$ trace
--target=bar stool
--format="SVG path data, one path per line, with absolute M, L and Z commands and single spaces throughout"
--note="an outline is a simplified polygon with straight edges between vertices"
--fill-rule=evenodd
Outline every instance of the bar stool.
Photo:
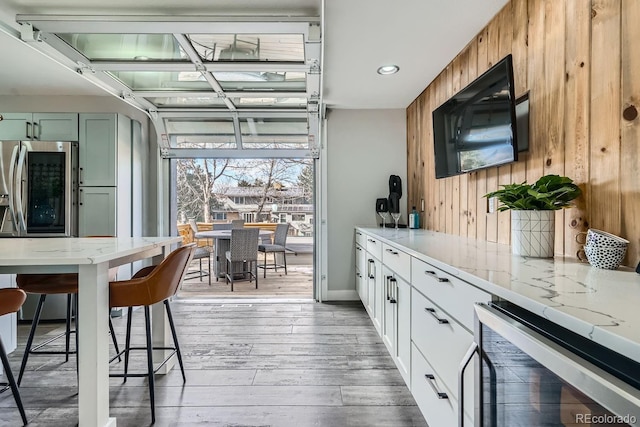
M 187 271 L 195 250 L 194 246 L 185 246 L 175 250 L 168 255 L 161 264 L 144 268 L 139 271 L 129 280 L 110 282 L 110 307 L 128 307 L 125 349 L 118 353 L 125 355 L 124 374 L 110 374 L 110 377 L 124 377 L 123 383 L 129 377 L 148 377 L 152 420 L 155 424 L 154 374 L 175 354 L 178 360 L 184 381 L 187 381 L 169 302 L 169 298 L 175 295 Z M 174 347 L 154 347 L 152 343 L 150 315 L 150 306 L 163 301 L 172 334 Z M 135 306 L 140 306 L 144 307 L 146 338 L 146 347 L 130 347 L 131 335 L 132 311 Z M 146 350 L 147 356 L 147 373 L 128 373 L 129 356 L 130 350 Z M 153 350 L 173 350 L 169 354 L 154 371 Z
M 2 366 L 8 381 L 8 383 L 0 383 L 0 386 L 7 386 L 11 388 L 13 395 L 24 425 L 28 424 L 26 416 L 17 385 L 13 376 L 5 349 L 1 337 L 0 338 L 0 357 L 2 361 Z M 25 292 L 19 289 L 0 289 L 0 316 L 18 311 L 24 302 L 26 298 Z
M 39 294 L 40 298 L 33 318 L 20 369 L 17 382 L 20 386 L 27 363 L 30 354 L 41 354 L 51 355 L 64 354 L 66 363 L 69 359 L 69 355 L 77 352 L 70 350 L 70 334 L 75 333 L 76 350 L 78 346 L 76 330 L 71 330 L 72 304 L 77 314 L 78 273 L 65 273 L 63 274 L 17 274 L 16 279 L 17 286 L 28 294 Z M 47 295 L 67 294 L 66 326 L 65 331 L 33 347 L 33 341 Z M 65 337 L 65 351 L 49 350 L 39 350 L 63 336 Z M 110 332 L 116 353 L 120 352 L 110 317 L 109 324 Z

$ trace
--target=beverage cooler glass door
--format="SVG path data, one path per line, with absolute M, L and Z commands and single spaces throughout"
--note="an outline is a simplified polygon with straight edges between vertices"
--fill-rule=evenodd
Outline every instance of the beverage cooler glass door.
M 478 304 L 476 308 L 475 336 L 481 368 L 477 370 L 476 389 L 477 403 L 475 421 L 476 426 L 491 427 L 622 426 L 640 426 L 640 390 L 607 371 L 593 364 L 569 350 L 576 343 L 588 339 L 576 335 L 578 342 L 546 334 L 548 324 L 538 329 L 539 324 L 524 322 L 518 317 L 514 318 L 495 304 Z M 612 369 L 616 370 L 624 363 L 632 374 L 638 366 L 629 366 L 624 357 L 616 353 L 613 361 L 607 354 L 605 362 L 614 364 Z M 585 347 L 600 346 L 592 342 Z M 596 358 L 606 354 L 599 353 Z
M 72 210 L 72 188 L 73 184 L 72 175 L 72 144 L 68 142 L 54 142 L 30 141 L 22 143 L 17 166 L 17 176 L 21 178 L 21 192 L 16 192 L 18 199 L 18 219 L 21 235 L 36 237 L 55 236 L 70 236 L 72 232 L 73 215 Z

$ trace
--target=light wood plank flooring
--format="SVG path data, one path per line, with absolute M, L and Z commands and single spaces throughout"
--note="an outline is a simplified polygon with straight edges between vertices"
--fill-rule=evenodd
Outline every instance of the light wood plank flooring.
M 187 378 L 185 385 L 177 368 L 168 375 L 156 377 L 157 426 L 331 426 L 386 426 L 390 427 L 427 426 L 421 414 L 361 304 L 351 303 L 268 303 L 248 300 L 203 302 L 199 300 L 176 299 L 172 305 L 183 352 Z M 66 364 L 61 356 L 31 356 L 21 389 L 23 399 L 31 426 L 73 426 L 77 423 L 75 357 Z M 145 379 L 131 377 L 124 385 L 121 379 L 112 378 L 110 391 L 111 414 L 117 417 L 118 427 L 150 425 L 149 397 Z M 0 393 L 0 426 L 20 426 L 19 417 L 10 392 Z M 15 373 L 18 369 L 29 326 L 22 323 L 19 327 L 19 349 L 9 356 Z M 143 341 L 142 309 L 134 312 L 134 345 Z M 142 371 L 146 363 L 144 354 L 133 354 L 131 370 Z M 115 318 L 114 322 L 119 340 L 124 343 L 125 318 Z M 39 338 L 51 335 L 62 327 L 57 324 L 44 324 Z M 115 363 L 111 370 L 121 370 L 123 364 Z

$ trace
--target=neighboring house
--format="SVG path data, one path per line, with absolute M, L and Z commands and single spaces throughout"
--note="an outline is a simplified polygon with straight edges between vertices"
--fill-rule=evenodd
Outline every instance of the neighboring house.
M 248 222 L 265 222 L 290 223 L 293 230 L 290 234 L 302 236 L 311 236 L 313 232 L 313 221 L 314 205 L 302 187 L 274 188 L 267 190 L 266 196 L 262 187 L 228 187 L 215 192 L 215 196 L 222 204 L 223 208 L 212 213 L 212 217 L 217 220 L 222 219 L 240 218 Z

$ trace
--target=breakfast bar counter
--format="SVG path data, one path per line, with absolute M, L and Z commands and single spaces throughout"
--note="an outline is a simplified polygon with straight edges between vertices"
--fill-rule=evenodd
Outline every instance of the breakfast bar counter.
M 78 392 L 79 426 L 116 426 L 116 419 L 109 417 L 109 399 L 108 328 L 109 302 L 108 269 L 138 260 L 151 258 L 156 265 L 171 251 L 170 246 L 180 241 L 181 237 L 139 237 L 135 238 L 22 238 L 0 239 L 0 273 L 12 274 L 21 273 L 78 273 L 79 286 L 78 301 L 78 318 L 81 319 L 78 330 L 79 388 Z M 154 345 L 165 346 L 166 328 L 161 304 L 154 312 L 153 335 Z

